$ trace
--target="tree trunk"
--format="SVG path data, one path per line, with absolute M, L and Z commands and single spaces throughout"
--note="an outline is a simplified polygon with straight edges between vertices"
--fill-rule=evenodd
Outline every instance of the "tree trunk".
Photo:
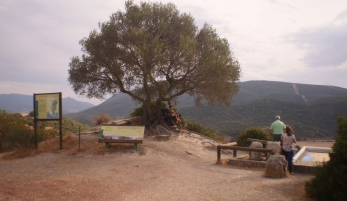
M 146 126 L 146 127 L 150 127 L 151 125 L 158 124 L 163 124 L 164 122 L 162 118 L 161 103 L 162 102 L 161 100 L 157 100 L 156 103 L 156 109 L 153 113 L 150 108 L 150 104 L 148 102 L 147 104 L 143 103 L 142 107 L 143 111 L 143 115 L 140 119 L 140 124 L 142 124 Z

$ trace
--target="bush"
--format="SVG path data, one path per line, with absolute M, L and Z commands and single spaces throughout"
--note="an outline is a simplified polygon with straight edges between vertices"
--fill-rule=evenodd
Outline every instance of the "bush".
M 33 148 L 35 147 L 34 140 L 34 131 L 30 130 L 24 126 L 16 126 L 8 133 L 7 134 L 3 144 L 2 151 L 6 152 L 7 151 L 11 151 L 17 149 L 24 149 Z
M 105 114 L 100 114 L 95 117 L 93 123 L 94 121 L 94 125 L 100 125 L 104 123 L 107 123 L 111 121 L 111 117 L 109 115 Z
M 205 127 L 198 123 L 192 122 L 188 122 L 185 124 L 185 128 L 187 128 L 189 130 L 199 133 L 203 135 L 211 138 L 216 140 L 220 142 L 225 142 L 225 138 L 223 136 L 216 134 L 215 130 L 209 128 L 205 128 Z
M 27 119 L 18 113 L 8 113 L 5 111 L 0 110 L 0 152 L 4 152 L 11 151 L 17 149 L 26 149 L 35 147 L 35 138 L 34 131 L 29 129 L 25 124 L 33 125 L 33 120 L 31 117 Z M 59 135 L 59 121 L 37 121 L 37 141 L 38 143 L 55 137 Z M 64 116 L 62 121 L 63 125 L 63 135 L 70 132 L 77 133 L 80 125 L 82 131 L 90 127 L 86 125 L 82 125 L 78 122 L 77 122 Z M 44 130 L 45 127 L 53 127 L 53 130 Z
M 346 189 L 347 185 L 347 129 L 347 118 L 340 116 L 337 121 L 338 121 L 338 129 L 337 131 L 338 135 L 333 146 L 333 152 L 329 154 L 330 160 L 322 165 L 317 167 L 315 170 L 315 177 L 313 178 L 305 184 L 305 190 L 308 196 L 317 200 L 327 201 L 334 200 L 347 200 L 347 193 Z
M 63 135 L 64 135 L 69 132 L 76 133 L 78 133 L 79 129 L 80 126 L 81 128 L 81 132 L 90 128 L 88 125 L 84 124 L 82 124 L 76 121 L 65 116 L 63 116 L 62 119 L 63 128 L 62 129 Z M 38 129 L 44 130 L 46 126 L 47 127 L 53 127 L 54 130 L 58 130 L 58 132 L 60 128 L 59 121 L 38 121 L 37 124 Z M 29 122 L 26 124 L 30 125 Z
M 237 145 L 239 146 L 243 146 L 248 147 L 251 143 L 252 142 L 247 142 L 247 138 L 257 139 L 264 140 L 269 140 L 268 137 L 268 135 L 266 131 L 260 127 L 251 127 L 247 129 L 244 132 L 238 136 L 237 141 Z
M 142 106 L 135 108 L 133 112 L 129 115 L 132 117 L 139 117 L 143 116 L 144 112 L 143 111 Z M 150 107 L 149 105 L 151 111 L 154 112 L 156 111 L 156 101 L 151 101 L 150 103 Z M 166 107 L 166 103 L 162 102 L 161 107 L 164 108 Z

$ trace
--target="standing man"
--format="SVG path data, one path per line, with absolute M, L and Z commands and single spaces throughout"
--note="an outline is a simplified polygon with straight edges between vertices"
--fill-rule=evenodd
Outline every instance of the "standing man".
M 274 141 L 279 141 L 277 142 L 281 141 L 281 136 L 285 131 L 286 127 L 284 123 L 281 121 L 280 120 L 280 116 L 276 116 L 276 121 L 273 122 L 270 127 L 269 133 L 270 135 L 273 134 L 274 136 Z

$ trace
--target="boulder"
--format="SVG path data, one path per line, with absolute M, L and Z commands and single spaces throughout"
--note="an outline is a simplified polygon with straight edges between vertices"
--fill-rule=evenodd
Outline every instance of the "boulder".
M 275 178 L 283 178 L 285 175 L 286 168 L 287 166 L 287 162 L 284 156 L 282 155 L 271 155 L 269 159 L 266 161 L 265 170 L 265 175 L 266 177 Z
M 267 148 L 272 149 L 274 154 L 275 155 L 279 155 L 281 150 L 280 142 L 278 142 L 268 141 L 266 147 Z
M 262 159 L 262 154 L 264 153 L 260 152 L 251 151 L 250 154 L 250 160 L 261 161 Z M 249 147 L 252 148 L 263 148 L 263 147 L 262 143 L 255 141 L 253 141 Z

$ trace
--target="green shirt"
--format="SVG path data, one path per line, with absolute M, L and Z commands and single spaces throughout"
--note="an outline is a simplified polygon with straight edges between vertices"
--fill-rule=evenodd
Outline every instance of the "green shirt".
M 276 120 L 276 121 L 272 123 L 270 128 L 272 129 L 274 135 L 275 134 L 283 134 L 284 129 L 286 128 L 285 124 L 281 121 L 280 120 Z

